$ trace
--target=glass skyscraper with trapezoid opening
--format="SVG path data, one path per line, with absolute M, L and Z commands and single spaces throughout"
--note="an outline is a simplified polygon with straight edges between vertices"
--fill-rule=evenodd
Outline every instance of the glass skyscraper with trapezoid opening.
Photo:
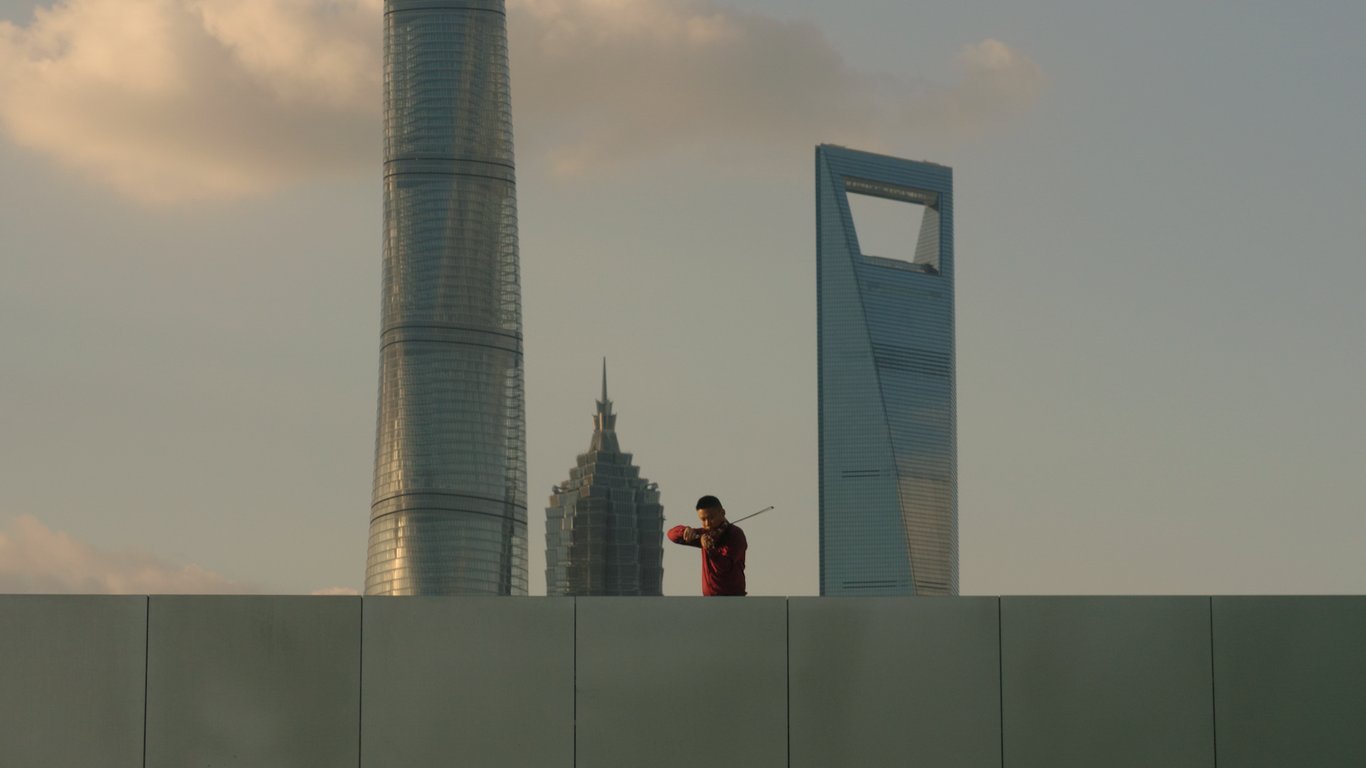
M 830 145 L 816 148 L 818 342 L 820 589 L 821 595 L 954 595 L 958 594 L 953 218 L 952 169 L 941 165 L 899 159 Z M 856 195 L 894 202 L 921 225 L 897 253 L 869 253 L 861 242 L 850 202 Z
M 515 184 L 506 21 L 503 0 L 386 0 L 384 31 L 384 209 L 382 321 L 377 431 L 365 593 L 373 595 L 522 595 L 527 593 L 526 471 L 521 316 Z

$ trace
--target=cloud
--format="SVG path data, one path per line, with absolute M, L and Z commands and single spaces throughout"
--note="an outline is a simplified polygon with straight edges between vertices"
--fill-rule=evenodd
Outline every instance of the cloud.
M 515 112 L 519 135 L 544 148 L 554 169 L 567 174 L 618 164 L 662 151 L 720 151 L 737 146 L 746 151 L 781 144 L 808 146 L 824 141 L 884 150 L 905 146 L 917 140 L 951 141 L 956 137 L 979 132 L 1031 106 L 1044 84 L 1043 72 L 1023 54 L 992 38 L 963 48 L 958 60 L 958 76 L 954 83 L 935 84 L 905 75 L 869 74 L 853 69 L 814 25 L 719 9 L 703 0 L 510 0 Z
M 301 179 L 353 174 L 374 165 L 377 142 L 375 117 L 380 96 L 379 34 L 382 0 L 61 0 L 50 8 L 37 8 L 29 25 L 0 24 L 0 124 L 15 143 L 53 158 L 64 165 L 146 203 L 161 203 L 250 196 Z
M 318 596 L 353 596 L 360 595 L 361 591 L 348 587 L 328 587 L 310 592 L 311 595 Z
M 14 142 L 146 203 L 165 203 L 254 195 L 304 180 L 375 173 L 379 142 L 382 0 L 59 0 L 50 8 L 38 8 L 28 25 L 0 24 L 0 126 Z M 874 149 L 894 149 L 922 139 L 948 139 L 977 133 L 1030 107 L 1043 85 L 1043 74 L 1025 55 L 991 38 L 963 48 L 953 83 L 935 84 L 903 74 L 869 74 L 852 69 L 814 25 L 723 9 L 708 0 L 508 0 L 515 118 L 522 160 L 566 175 L 622 166 L 663 151 L 712 156 L 719 147 L 749 149 L 830 141 Z
M 950 133 L 979 133 L 1032 107 L 1046 83 L 1041 71 L 1031 60 L 1002 42 L 989 38 L 979 43 L 963 46 L 957 59 L 962 75 L 952 87 L 932 89 L 926 94 L 922 103 L 902 104 L 903 120 L 912 125 L 922 125 L 931 132 Z
M 12 519 L 0 532 L 0 593 L 161 594 L 215 594 L 251 592 L 255 590 L 194 565 L 175 565 L 144 553 L 102 551 L 61 532 L 52 530 L 32 516 L 26 515 Z

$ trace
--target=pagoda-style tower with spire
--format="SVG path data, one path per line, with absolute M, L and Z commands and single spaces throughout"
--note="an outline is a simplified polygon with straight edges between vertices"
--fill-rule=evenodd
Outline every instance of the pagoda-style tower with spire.
M 616 415 L 607 394 L 606 362 L 604 358 L 601 396 L 594 417 L 594 429 L 588 452 L 578 455 L 576 466 L 570 469 L 568 481 L 554 487 L 547 506 L 546 553 L 547 595 L 552 596 L 587 595 L 662 595 L 663 513 L 657 485 L 641 477 L 639 469 L 632 464 L 632 454 L 621 452 L 615 429 Z

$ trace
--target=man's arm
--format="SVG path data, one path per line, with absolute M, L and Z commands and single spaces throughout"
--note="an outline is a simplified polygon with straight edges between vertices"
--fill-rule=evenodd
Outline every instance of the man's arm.
M 712 550 L 711 560 L 714 565 L 714 570 L 719 573 L 726 573 L 732 570 L 737 566 L 743 568 L 747 546 L 747 541 L 742 531 L 733 527 L 726 537 L 725 543 Z
M 666 535 L 673 543 L 696 547 L 701 547 L 700 538 L 696 530 L 687 526 L 679 525 L 669 530 Z

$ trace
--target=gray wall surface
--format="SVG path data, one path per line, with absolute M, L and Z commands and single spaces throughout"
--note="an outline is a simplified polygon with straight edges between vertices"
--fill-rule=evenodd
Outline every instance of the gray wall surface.
M 1215 597 L 1212 614 L 1218 764 L 1254 768 L 1265 766 L 1366 766 L 1366 625 L 1366 597 Z
M 405 768 L 454 764 L 450 756 L 459 754 L 462 766 L 516 765 L 549 768 L 574 766 L 574 601 L 569 599 L 535 599 L 415 597 L 377 597 L 364 600 L 362 672 L 362 764 L 370 768 Z
M 4 595 L 0 597 L 0 766 L 7 768 L 49 768 L 53 766 L 106 766 L 110 768 L 133 768 L 143 766 L 143 729 L 145 704 L 147 597 L 46 596 Z
M 576 635 L 577 766 L 589 768 L 641 765 L 687 768 L 710 764 L 778 768 L 786 765 L 787 716 L 786 601 L 781 598 L 641 598 L 575 597 L 578 608 Z
M 799 768 L 848 765 L 1029 766 L 1366 766 L 1366 597 L 876 598 L 477 598 L 0 596 L 0 767 L 181 766 L 578 766 L 726 764 Z
M 149 601 L 147 631 L 146 768 L 187 768 L 191 766 L 266 768 L 349 765 L 355 762 L 359 741 L 361 600 L 335 597 L 153 596 Z
M 1026 597 L 1001 599 L 1003 736 L 1005 765 L 1033 768 L 1151 768 L 1211 768 L 1214 764 L 1213 700 L 1208 598 L 1183 597 L 1157 598 Z
M 1000 640 L 998 630 L 998 601 L 993 598 L 811 598 L 789 599 L 790 743 L 792 768 L 907 765 L 947 768 L 1000 766 Z

